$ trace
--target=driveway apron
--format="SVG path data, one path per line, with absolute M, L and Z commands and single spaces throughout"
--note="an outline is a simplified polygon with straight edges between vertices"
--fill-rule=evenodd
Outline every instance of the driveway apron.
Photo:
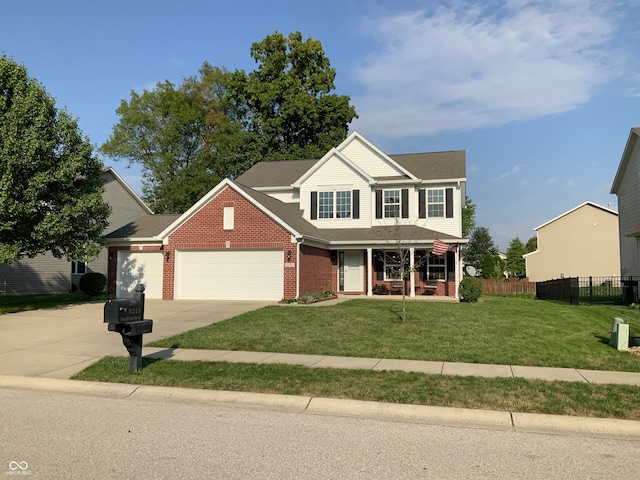
M 67 378 L 107 355 L 123 356 L 128 355 L 119 334 L 107 331 L 107 324 L 103 323 L 104 302 L 97 302 L 0 315 L 0 375 L 36 376 L 52 378 Z M 274 303 L 250 301 L 168 301 L 147 299 L 145 303 L 145 317 L 154 321 L 153 332 L 144 336 L 145 343 L 218 322 Z M 143 356 L 158 352 L 164 349 L 144 347 Z

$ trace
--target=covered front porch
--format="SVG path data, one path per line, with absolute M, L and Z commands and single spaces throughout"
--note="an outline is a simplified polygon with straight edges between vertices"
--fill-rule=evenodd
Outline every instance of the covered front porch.
M 368 296 L 379 295 L 400 295 L 404 293 L 408 297 L 431 296 L 444 296 L 457 298 L 461 274 L 459 250 L 456 245 L 438 255 L 432 254 L 432 248 L 414 247 L 399 249 L 368 248 L 337 251 L 337 290 L 339 294 L 360 294 L 364 293 Z

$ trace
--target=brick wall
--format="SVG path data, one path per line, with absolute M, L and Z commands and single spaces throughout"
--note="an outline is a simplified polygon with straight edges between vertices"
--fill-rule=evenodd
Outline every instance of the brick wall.
M 294 298 L 296 290 L 296 243 L 291 241 L 291 234 L 272 220 L 231 188 L 227 187 L 170 235 L 168 245 L 163 246 L 165 250 L 171 252 L 170 260 L 165 262 L 163 280 L 163 299 L 174 299 L 175 249 L 283 249 L 284 285 L 284 298 Z M 225 231 L 223 221 L 225 207 L 234 207 L 234 224 L 233 229 Z M 291 257 L 287 258 L 290 250 Z
M 328 250 L 304 245 L 301 246 L 300 270 L 300 296 L 308 292 L 319 292 L 327 290 L 337 292 L 337 271 L 333 259 L 332 252 Z

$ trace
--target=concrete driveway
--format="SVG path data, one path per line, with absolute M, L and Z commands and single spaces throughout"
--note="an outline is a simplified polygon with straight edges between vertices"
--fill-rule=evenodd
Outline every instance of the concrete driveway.
M 68 378 L 105 356 L 111 355 L 122 356 L 128 355 L 119 334 L 107 331 L 107 324 L 103 323 L 103 312 L 104 302 L 100 302 L 0 315 L 0 375 L 35 376 L 53 378 Z M 275 303 L 251 301 L 167 301 L 148 299 L 145 303 L 145 318 L 154 320 L 153 333 L 144 335 L 144 343 L 160 339 L 227 319 L 237 315 Z M 156 353 L 164 349 L 144 347 L 143 355 Z

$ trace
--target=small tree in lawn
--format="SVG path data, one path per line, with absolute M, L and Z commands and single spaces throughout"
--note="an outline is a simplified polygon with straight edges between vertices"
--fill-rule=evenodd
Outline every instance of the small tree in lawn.
M 391 240 L 388 240 L 389 249 L 382 254 L 387 256 L 390 252 L 394 256 L 398 267 L 393 271 L 401 282 L 402 302 L 402 308 L 401 319 L 404 324 L 406 321 L 406 280 L 420 268 L 427 260 L 428 254 L 416 259 L 414 254 L 413 265 L 411 262 L 411 254 L 410 249 L 412 245 L 410 241 L 411 237 L 410 232 L 415 227 L 412 225 L 401 225 L 396 216 L 394 225 L 389 227 Z

